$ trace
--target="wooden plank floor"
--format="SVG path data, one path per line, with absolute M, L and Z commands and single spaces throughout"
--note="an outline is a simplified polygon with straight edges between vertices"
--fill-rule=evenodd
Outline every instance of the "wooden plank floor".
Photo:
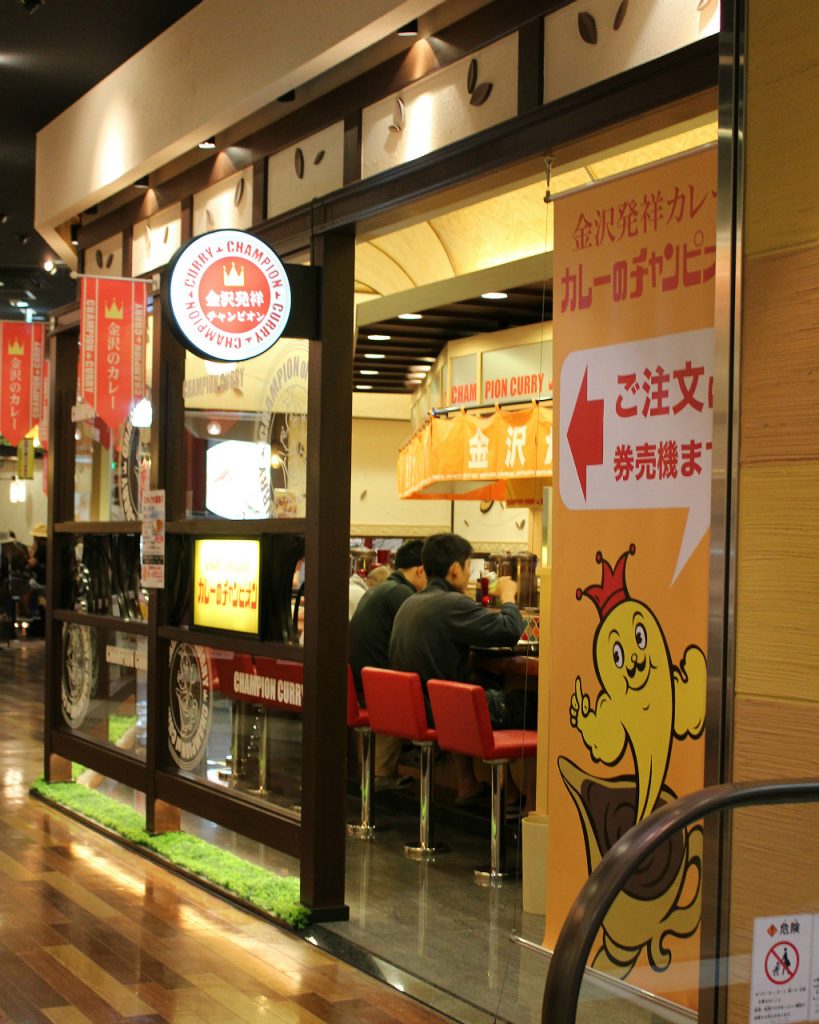
M 28 782 L 42 771 L 42 645 L 31 641 L 27 647 L 0 648 L 0 931 L 0 1024 L 74 1024 L 127 1022 L 185 1024 L 240 1024 L 258 1022 L 290 1024 L 432 1024 L 446 1019 L 284 930 L 268 924 L 179 879 L 29 797 Z

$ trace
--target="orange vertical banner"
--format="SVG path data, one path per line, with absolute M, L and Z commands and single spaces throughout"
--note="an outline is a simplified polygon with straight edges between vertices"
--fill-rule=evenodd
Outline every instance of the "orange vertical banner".
M 10 444 L 16 445 L 40 419 L 42 414 L 42 384 L 44 349 L 44 324 L 15 321 L 0 321 L 0 431 Z
M 574 896 L 618 836 L 666 802 L 703 786 L 708 606 L 716 212 L 716 150 L 712 147 L 569 195 L 556 201 L 554 273 L 555 473 L 548 769 L 549 835 L 546 946 L 553 946 Z M 690 966 L 699 956 L 702 829 L 697 825 L 679 834 L 638 870 L 609 912 L 591 954 L 593 967 L 688 1007 L 697 1007 L 697 990 Z
M 93 407 L 100 418 L 113 430 L 121 425 L 127 417 L 132 406 L 144 396 L 148 282 L 143 280 L 84 277 L 81 282 L 81 312 L 79 382 L 79 397 Z

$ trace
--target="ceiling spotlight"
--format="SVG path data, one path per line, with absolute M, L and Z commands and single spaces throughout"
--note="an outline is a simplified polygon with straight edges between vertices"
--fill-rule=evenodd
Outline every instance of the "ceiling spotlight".
M 51 273 L 55 268 L 54 262 L 49 258 L 47 258 L 42 265 L 43 270 L 47 272 L 47 273 Z
M 202 150 L 211 150 L 216 148 L 216 143 L 215 136 L 212 136 L 207 139 L 203 141 L 198 144 L 198 148 Z
M 140 189 L 148 189 L 149 185 L 148 176 L 146 175 L 134 182 L 134 187 Z
M 400 37 L 416 37 L 418 34 L 418 19 L 413 19 L 398 30 L 397 35 Z
M 392 336 L 384 334 L 367 334 L 367 340 L 372 341 L 390 341 Z
M 386 358 L 385 353 L 368 352 L 364 353 L 364 359 L 375 360 L 382 360 Z
M 71 245 L 77 247 L 79 242 L 79 224 L 70 224 L 70 239 Z
M 17 300 L 15 304 L 18 308 L 23 309 L 28 308 L 29 304 L 27 300 Z
M 361 375 L 371 376 L 380 374 L 378 370 L 370 369 L 363 369 L 359 371 Z
M 9 218 L 7 213 L 0 213 L 0 224 L 5 224 L 7 223 Z
M 421 357 L 420 361 L 426 363 L 433 364 L 435 361 L 435 357 Z
M 414 313 L 403 313 L 398 315 L 398 319 L 405 320 L 419 320 L 423 318 L 423 314 L 412 312 Z
M 503 300 L 508 298 L 508 294 L 506 292 L 498 291 L 490 291 L 481 294 L 481 298 L 489 300 Z
M 373 390 L 373 386 L 366 384 L 357 384 L 355 389 L 365 391 Z
M 206 429 L 208 434 L 212 436 L 218 436 L 221 434 L 222 430 L 221 424 L 215 421 L 211 421 L 207 423 Z
M 430 366 L 422 364 L 415 364 L 408 367 L 413 373 L 415 375 L 425 375 L 431 370 Z
M 285 103 L 294 102 L 296 98 L 295 90 L 291 89 L 278 97 L 277 102 Z

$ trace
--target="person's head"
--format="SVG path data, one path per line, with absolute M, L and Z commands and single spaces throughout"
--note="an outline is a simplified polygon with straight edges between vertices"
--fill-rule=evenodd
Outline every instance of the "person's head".
M 417 591 L 423 590 L 426 586 L 427 576 L 424 568 L 422 554 L 424 543 L 422 539 L 412 539 L 404 543 L 397 549 L 394 562 L 395 566 Z
M 374 587 L 383 582 L 390 576 L 390 570 L 388 566 L 384 565 L 377 565 L 367 574 L 367 583 L 370 588 Z
M 440 578 L 451 584 L 454 588 L 464 593 L 468 585 L 470 569 L 471 545 L 465 538 L 455 534 L 437 534 L 429 537 L 424 545 L 422 555 L 424 568 L 429 579 Z

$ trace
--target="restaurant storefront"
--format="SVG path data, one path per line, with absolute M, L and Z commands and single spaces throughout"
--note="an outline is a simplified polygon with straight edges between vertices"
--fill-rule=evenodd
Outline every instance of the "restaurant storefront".
M 655 611 L 660 641 L 670 648 L 669 673 L 708 649 L 710 493 L 630 497 L 614 506 L 593 490 L 602 455 L 579 447 L 565 423 L 603 399 L 602 365 L 610 355 L 615 379 L 635 374 L 633 395 L 648 396 L 636 374 L 663 364 L 698 403 L 685 367 L 703 365 L 707 409 L 723 410 L 713 323 L 687 305 L 681 321 L 620 326 L 613 285 L 596 321 L 569 341 L 567 321 L 582 296 L 573 235 L 582 218 L 599 234 L 596 254 L 616 268 L 641 256 L 621 218 L 595 225 L 595 214 L 654 192 L 704 211 L 688 239 L 661 233 L 649 240 L 667 261 L 696 237 L 705 263 L 684 267 L 704 287 L 715 276 L 718 5 L 679 19 L 648 47 L 643 12 L 620 5 L 610 26 L 570 5 L 546 3 L 535 11 L 489 4 L 448 24 L 445 6 L 429 16 L 434 29 L 400 60 L 392 56 L 289 115 L 245 131 L 225 125 L 225 145 L 212 157 L 152 168 L 148 198 L 115 202 L 77 220 L 81 271 L 90 277 L 150 280 L 144 348 L 145 391 L 153 416 L 105 423 L 96 404 L 77 399 L 78 362 L 83 367 L 83 305 L 58 313 L 50 337 L 49 524 L 49 667 L 45 770 L 52 779 L 69 777 L 72 761 L 144 796 L 147 829 L 161 832 L 195 816 L 291 857 L 313 923 L 340 921 L 324 933 L 442 989 L 485 1011 L 503 996 L 505 952 L 498 937 L 523 923 L 521 980 L 508 1019 L 523 1019 L 542 980 L 532 946 L 552 946 L 572 893 L 587 876 L 586 849 L 597 826 L 575 791 L 624 771 L 638 779 L 654 755 L 636 743 L 633 769 L 612 755 L 602 779 L 590 771 L 592 740 L 570 718 L 564 675 L 586 673 L 578 701 L 588 700 L 591 630 L 578 607 L 555 607 L 555 594 L 599 586 L 630 596 L 623 577 Z M 461 897 L 463 866 L 422 865 L 412 878 L 376 848 L 344 836 L 357 770 L 346 771 L 346 598 L 350 536 L 401 538 L 452 528 L 489 555 L 530 553 L 539 559 L 538 583 L 524 604 L 538 620 L 539 665 L 526 653 L 525 683 L 538 693 L 538 802 L 523 826 L 523 882 Z M 184 349 L 171 311 L 173 263 L 192 237 L 247 231 L 274 249 L 292 278 L 293 303 L 315 312 L 285 326 L 282 339 L 251 359 Z M 367 339 L 403 313 L 431 318 L 436 308 L 524 285 L 541 291 L 540 312 L 527 325 L 451 338 L 425 370 L 382 389 L 360 369 L 368 351 L 388 358 L 389 343 Z M 218 262 L 219 281 L 205 291 L 204 315 L 217 331 L 240 333 L 255 303 L 238 249 Z M 416 914 L 419 953 L 400 961 L 368 895 L 392 869 Z M 719 777 L 705 758 L 704 729 L 720 729 L 721 707 L 674 733 L 695 746 L 687 777 L 674 762 L 636 811 L 651 810 L 664 783 L 680 795 Z M 383 430 L 403 431 L 398 483 L 386 483 L 382 464 L 351 465 L 351 451 L 375 419 L 379 401 L 395 404 Z M 460 898 L 466 909 L 455 930 L 479 933 L 480 991 L 446 977 L 447 904 Z M 471 854 L 486 838 L 474 822 L 446 818 L 446 766 L 439 775 L 444 821 Z M 623 435 L 621 445 L 656 445 L 652 466 L 644 450 L 641 477 L 660 476 L 657 448 L 695 440 L 667 432 L 660 437 Z M 583 502 L 596 501 L 588 514 L 565 486 L 552 490 L 557 451 L 574 461 Z M 669 621 L 680 572 L 686 607 L 698 609 L 691 636 Z M 411 803 L 398 799 L 381 810 L 401 828 L 412 819 Z M 663 990 L 686 1007 L 697 997 L 676 981 Z M 666 350 L 668 336 L 698 331 L 709 335 Z M 610 581 L 635 539 L 637 563 Z M 700 441 L 718 451 L 726 444 L 708 424 Z M 482 524 L 481 501 L 510 514 Z M 596 351 L 584 380 L 574 352 Z M 707 507 L 700 534 L 684 524 Z M 129 725 L 115 740 L 110 725 L 119 716 Z M 654 263 L 657 292 L 670 276 Z M 650 968 L 638 987 L 653 992 Z M 611 527 L 613 509 L 627 524 Z M 636 280 L 629 264 L 624 291 Z

